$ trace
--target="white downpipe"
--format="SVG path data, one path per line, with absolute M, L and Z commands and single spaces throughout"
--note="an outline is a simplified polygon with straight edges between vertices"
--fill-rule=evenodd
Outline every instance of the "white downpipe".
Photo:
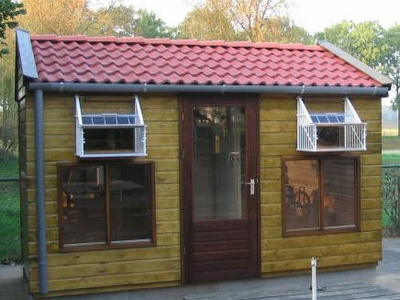
M 311 259 L 312 278 L 312 300 L 317 300 L 317 269 L 316 271 L 317 265 L 317 259 L 313 257 Z

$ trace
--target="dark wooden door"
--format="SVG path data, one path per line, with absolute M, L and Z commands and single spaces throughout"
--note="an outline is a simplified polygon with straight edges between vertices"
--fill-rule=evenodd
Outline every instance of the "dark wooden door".
M 183 208 L 184 222 L 183 226 L 184 236 L 184 278 L 185 282 L 204 281 L 256 277 L 258 273 L 259 252 L 258 247 L 258 166 L 258 101 L 255 97 L 225 96 L 187 96 L 182 100 L 183 164 Z

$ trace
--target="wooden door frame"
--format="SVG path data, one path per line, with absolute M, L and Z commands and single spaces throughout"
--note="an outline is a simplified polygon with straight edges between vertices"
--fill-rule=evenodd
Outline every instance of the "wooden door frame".
M 185 144 L 185 131 L 193 132 L 193 123 L 185 127 L 185 116 L 191 112 L 184 109 L 192 108 L 195 103 L 200 103 L 205 106 L 209 100 L 209 105 L 214 105 L 219 101 L 224 105 L 232 104 L 245 106 L 250 103 L 255 106 L 254 113 L 250 118 L 254 118 L 255 122 L 251 122 L 251 124 L 246 124 L 246 132 L 254 132 L 253 136 L 255 148 L 253 153 L 255 153 L 254 172 L 258 181 L 255 194 L 251 199 L 256 207 L 251 211 L 255 214 L 249 218 L 254 222 L 255 229 L 251 238 L 256 244 L 253 254 L 256 256 L 253 267 L 256 273 L 254 277 L 259 277 L 261 273 L 261 228 L 260 187 L 259 136 L 259 95 L 255 94 L 247 95 L 237 94 L 231 95 L 209 94 L 182 94 L 179 98 L 179 108 L 180 156 L 180 193 L 181 229 L 181 276 L 183 284 L 187 282 L 188 275 L 192 271 L 188 256 L 185 251 L 193 241 L 193 236 L 185 233 L 193 231 L 193 223 L 188 221 L 192 219 L 188 214 L 192 213 L 185 200 L 186 195 L 192 194 L 193 186 L 191 182 L 185 182 L 188 175 L 184 173 L 192 169 L 192 160 L 185 159 L 185 155 L 193 155 L 190 153 L 185 153 L 185 149 L 189 149 Z M 191 104 L 185 105 L 188 100 Z

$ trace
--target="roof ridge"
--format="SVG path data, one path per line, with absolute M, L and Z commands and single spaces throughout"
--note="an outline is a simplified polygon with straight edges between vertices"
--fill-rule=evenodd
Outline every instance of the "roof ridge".
M 211 40 L 183 39 L 157 38 L 131 37 L 100 36 L 74 35 L 63 36 L 53 35 L 32 35 L 31 37 L 32 41 L 68 42 L 77 42 L 100 43 L 114 43 L 137 44 L 145 44 L 158 45 L 162 44 L 166 45 L 187 46 L 198 46 L 202 47 L 206 46 L 213 47 L 251 48 L 267 48 L 295 50 L 297 49 L 302 50 L 325 50 L 324 48 L 318 45 L 306 45 L 299 43 L 291 43 L 261 42 L 239 41 Z

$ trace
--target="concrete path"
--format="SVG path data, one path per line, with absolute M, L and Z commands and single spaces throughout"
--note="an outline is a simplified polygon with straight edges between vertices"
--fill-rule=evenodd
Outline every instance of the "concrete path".
M 159 300 L 240 300 L 249 300 L 294 299 L 298 300 L 305 299 L 311 299 L 310 283 L 311 279 L 309 275 L 291 277 L 245 280 L 183 286 L 179 287 L 93 295 L 61 297 L 56 300 Z M 317 299 L 330 300 L 359 299 L 368 299 L 383 300 L 400 299 L 400 238 L 384 238 L 383 243 L 383 259 L 376 269 L 345 271 L 318 274 L 318 280 L 317 284 L 320 290 L 317 294 Z M 8 266 L 0 265 L 0 300 L 22 300 L 33 299 L 28 293 L 23 279 L 21 266 Z

